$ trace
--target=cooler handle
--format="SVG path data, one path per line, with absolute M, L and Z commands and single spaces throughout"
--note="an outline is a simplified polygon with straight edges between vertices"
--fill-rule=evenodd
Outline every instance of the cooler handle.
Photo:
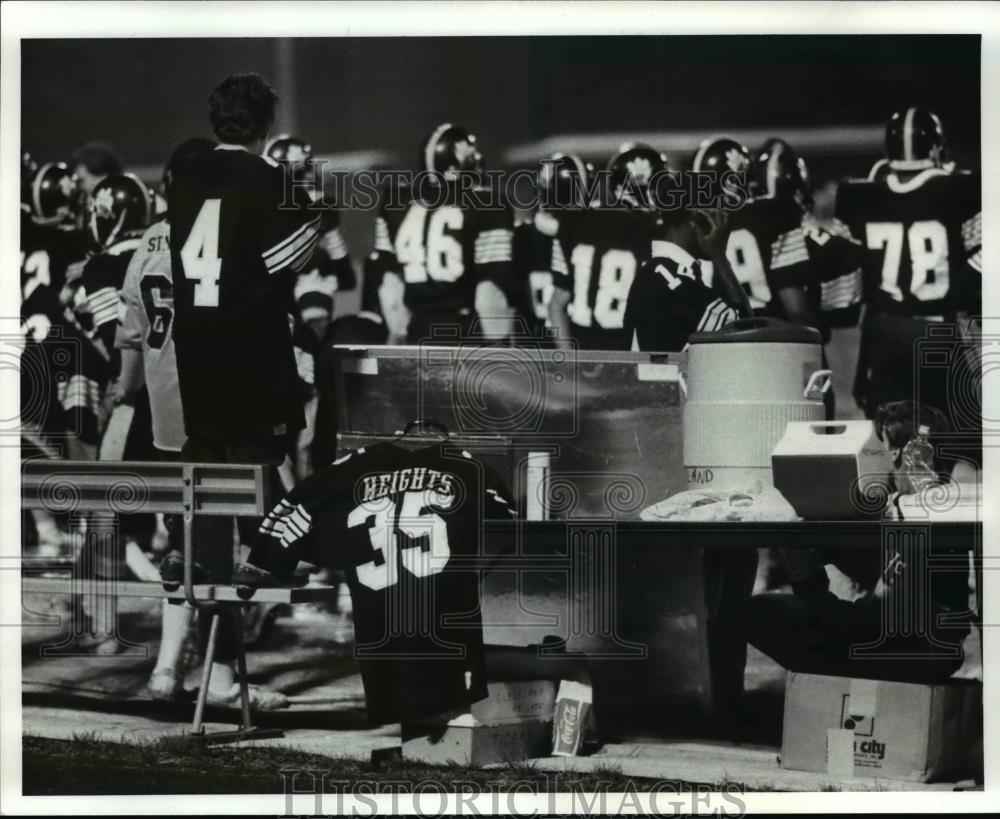
M 837 435 L 844 434 L 847 429 L 847 424 L 843 421 L 829 421 L 827 422 L 818 422 L 810 424 L 810 431 L 815 434 L 832 435 Z
M 832 370 L 828 369 L 822 369 L 813 372 L 810 376 L 808 381 L 803 391 L 804 398 L 809 398 L 811 394 L 815 391 L 822 395 L 828 391 L 832 384 Z M 820 379 L 825 379 L 821 386 L 817 386 Z

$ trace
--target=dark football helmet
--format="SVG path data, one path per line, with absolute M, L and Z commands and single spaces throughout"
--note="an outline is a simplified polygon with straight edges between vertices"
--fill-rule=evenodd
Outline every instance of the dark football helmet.
M 885 138 L 886 156 L 893 165 L 898 167 L 906 163 L 943 165 L 945 158 L 946 145 L 943 127 L 939 118 L 931 111 L 916 107 L 911 107 L 903 111 L 894 113 L 887 126 Z
M 751 156 L 747 148 L 739 142 L 727 137 L 714 137 L 703 141 L 695 154 L 692 164 L 692 171 L 703 171 L 714 170 L 720 173 L 731 172 L 742 173 L 750 170 L 751 162 Z
M 556 153 L 542 161 L 538 176 L 538 191 L 540 204 L 547 208 L 583 207 L 586 203 L 588 188 L 593 172 L 593 167 L 583 161 L 578 155 L 571 154 Z
M 424 171 L 441 173 L 448 177 L 464 172 L 480 173 L 483 168 L 483 156 L 478 148 L 476 136 L 462 127 L 448 123 L 442 123 L 424 140 L 421 157 L 421 165 Z
M 76 224 L 76 205 L 78 201 L 78 187 L 76 179 L 67 164 L 63 162 L 50 162 L 40 167 L 35 173 L 30 186 L 30 205 L 34 221 L 41 225 Z
M 754 181 L 756 186 L 755 195 L 779 198 L 795 198 L 803 207 L 808 208 L 811 204 L 811 187 L 808 170 L 805 162 L 786 141 L 777 138 L 771 138 L 766 142 L 758 153 L 754 163 Z
M 122 174 L 107 177 L 94 188 L 89 203 L 89 225 L 91 236 L 101 250 L 108 248 L 121 238 L 139 233 L 149 226 L 153 213 L 151 196 L 145 184 L 133 174 Z
M 652 207 L 649 191 L 650 184 L 654 177 L 668 169 L 668 163 L 665 155 L 645 144 L 635 143 L 613 156 L 608 163 L 612 200 L 639 207 L 648 208 Z
M 282 134 L 270 139 L 265 146 L 264 155 L 273 160 L 289 166 L 297 178 L 301 178 L 307 175 L 311 169 L 313 152 L 310 144 L 299 138 L 286 134 Z

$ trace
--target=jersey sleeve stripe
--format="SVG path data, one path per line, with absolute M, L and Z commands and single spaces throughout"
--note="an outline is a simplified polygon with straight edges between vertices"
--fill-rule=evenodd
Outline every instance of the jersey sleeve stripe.
M 316 217 L 304 223 L 298 227 L 290 234 L 262 253 L 262 256 L 269 257 L 275 256 L 306 233 L 311 229 L 317 229 L 321 218 L 318 214 Z
M 288 268 L 298 271 L 312 255 L 318 239 L 318 234 L 314 231 L 310 234 L 302 236 L 294 246 L 287 249 L 280 258 L 266 260 L 267 271 L 272 274 L 280 270 Z
M 375 222 L 375 239 L 374 246 L 375 250 L 382 252 L 393 252 L 393 247 L 390 239 L 390 235 L 388 225 L 384 217 L 378 216 Z
M 319 216 L 303 225 L 289 237 L 278 245 L 262 254 L 265 263 L 270 273 L 282 268 L 286 265 L 287 260 L 296 256 L 303 247 L 313 248 L 318 240 L 318 232 Z
M 802 228 L 798 227 L 779 236 L 772 245 L 772 269 L 777 269 L 808 261 L 808 253 Z
M 339 227 L 326 232 L 322 237 L 320 241 L 322 248 L 331 259 L 336 260 L 344 258 L 348 255 L 348 251 L 346 242 Z
M 286 263 L 282 265 L 282 269 L 287 269 L 297 273 L 306 267 L 307 263 L 312 259 L 315 245 L 311 243 L 303 246 L 295 256 Z
M 713 302 L 708 305 L 704 311 L 697 327 L 698 331 L 714 331 L 735 319 L 735 312 L 724 302 L 720 298 L 716 298 Z
M 566 276 L 568 272 L 567 266 L 561 243 L 558 239 L 552 242 L 552 251 L 551 266 L 552 272 Z
M 842 309 L 861 302 L 861 270 L 855 270 L 836 279 L 821 283 L 821 310 L 826 311 Z
M 512 255 L 509 250 L 498 249 L 494 251 L 482 252 L 477 251 L 474 257 L 474 263 L 477 265 L 502 262 L 508 262 L 512 260 Z

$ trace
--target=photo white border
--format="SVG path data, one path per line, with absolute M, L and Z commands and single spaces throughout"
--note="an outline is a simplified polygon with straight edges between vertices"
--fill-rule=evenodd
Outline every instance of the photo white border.
M 982 150 L 984 235 L 1000 238 L 1000 5 L 987 2 L 675 2 L 669 3 L 525 2 L 351 3 L 315 2 L 10 2 L 0 5 L 0 270 L 16 268 L 19 223 L 15 191 L 20 135 L 20 39 L 44 37 L 182 37 L 556 35 L 977 33 L 982 35 Z M 17 627 L 0 627 L 0 811 L 6 814 L 69 814 L 92 815 L 122 813 L 179 814 L 284 813 L 284 796 L 20 797 L 20 641 Z M 1000 736 L 997 711 L 1000 661 L 997 639 L 984 637 L 985 761 L 989 791 L 971 792 L 748 794 L 745 799 L 749 811 L 796 812 L 802 811 L 895 812 L 985 811 L 995 807 L 1000 754 L 988 738 Z M 20 553 L 18 478 L 20 458 L 17 447 L 0 447 L 0 568 L 9 568 Z M 984 545 L 988 570 L 1000 554 L 990 541 L 997 532 L 997 516 L 989 501 L 997 498 L 1000 452 L 984 450 Z M 0 570 L 0 624 L 17 623 L 20 610 L 19 572 Z M 0 332 L 17 332 L 19 292 L 13 276 L 0 277 Z M 983 314 L 999 318 L 984 321 L 984 333 L 1000 334 L 1000 277 L 984 277 Z M 16 371 L 0 362 L 0 419 L 18 416 Z M 1000 419 L 1000 389 L 994 377 L 984 398 L 984 417 Z M 1000 600 L 1000 574 L 985 570 L 984 597 Z M 519 796 L 516 807 L 546 813 L 554 805 Z M 1000 253 L 989 241 L 984 248 L 984 271 L 1000 264 Z M 728 804 L 715 798 L 711 806 L 726 809 Z

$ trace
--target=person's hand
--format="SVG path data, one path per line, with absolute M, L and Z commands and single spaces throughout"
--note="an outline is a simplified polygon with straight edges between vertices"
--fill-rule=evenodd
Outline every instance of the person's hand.
M 710 258 L 724 255 L 730 231 L 729 216 L 724 210 L 698 209 L 694 211 L 695 216 L 693 222 L 697 240 L 703 252 Z

